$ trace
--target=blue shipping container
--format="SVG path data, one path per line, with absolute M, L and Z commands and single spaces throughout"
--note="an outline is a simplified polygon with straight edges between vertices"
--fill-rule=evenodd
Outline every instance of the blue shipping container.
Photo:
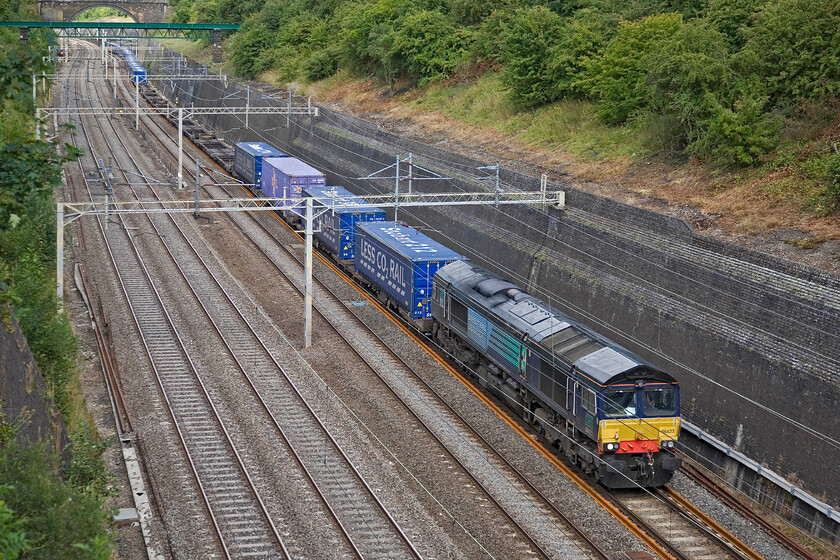
M 414 319 L 431 318 L 432 279 L 438 269 L 454 261 L 467 259 L 416 230 L 397 221 L 358 223 L 356 227 L 356 258 L 354 262 L 354 270 L 391 296 L 404 312 Z
M 264 196 L 271 198 L 300 198 L 302 194 L 302 189 L 311 186 L 324 186 L 326 182 L 324 174 L 301 160 L 289 157 L 279 158 L 270 157 L 263 160 L 263 174 L 265 179 L 263 183 Z
M 263 159 L 271 157 L 275 158 L 280 157 L 284 157 L 284 154 L 267 143 L 261 142 L 243 142 L 235 144 L 234 171 L 240 178 L 250 184 L 256 184 L 255 188 L 261 188 L 262 165 Z
M 312 197 L 316 199 L 313 204 L 316 215 L 314 222 L 315 236 L 325 246 L 340 260 L 350 260 L 355 258 L 355 234 L 357 222 L 383 221 L 387 218 L 384 210 L 369 203 L 362 198 L 356 196 L 345 188 L 340 186 L 315 186 L 302 189 L 303 197 Z M 345 207 L 331 209 L 324 211 L 324 207 L 330 207 L 338 203 Z

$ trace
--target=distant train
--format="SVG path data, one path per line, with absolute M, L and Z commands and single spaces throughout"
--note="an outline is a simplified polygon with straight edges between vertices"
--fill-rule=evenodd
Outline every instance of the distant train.
M 263 143 L 239 143 L 235 148 L 234 173 L 247 182 L 258 196 L 282 198 L 312 197 L 319 212 L 314 225 L 315 245 L 330 255 L 383 303 L 429 335 L 468 372 L 596 480 L 608 488 L 656 487 L 667 484 L 682 462 L 674 455 L 680 427 L 679 388 L 675 379 L 633 353 L 525 292 L 520 287 L 470 263 L 465 257 L 400 222 L 386 221 L 384 211 L 342 187 L 325 186 L 324 173 Z M 300 210 L 286 212 L 284 219 L 299 226 Z
M 124 67 L 127 72 L 132 83 L 147 83 L 147 73 L 145 67 L 139 63 L 134 52 L 130 49 L 117 43 L 106 43 L 106 48 L 115 55 L 119 55 L 124 60 Z

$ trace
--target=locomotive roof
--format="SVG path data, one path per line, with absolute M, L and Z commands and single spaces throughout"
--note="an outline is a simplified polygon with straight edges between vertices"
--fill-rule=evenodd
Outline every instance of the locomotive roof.
M 438 270 L 436 275 L 473 302 L 491 311 L 495 316 L 541 345 L 548 351 L 600 384 L 604 385 L 625 379 L 632 380 L 638 377 L 660 379 L 667 382 L 675 381 L 672 377 L 623 347 L 551 307 L 544 302 L 527 293 L 520 287 L 468 262 L 456 261 Z

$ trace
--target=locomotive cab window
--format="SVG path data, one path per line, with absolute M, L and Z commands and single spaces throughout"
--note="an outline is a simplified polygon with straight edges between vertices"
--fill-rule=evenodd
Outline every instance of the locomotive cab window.
M 642 409 L 645 416 L 663 416 L 674 415 L 676 412 L 676 390 L 672 387 L 659 387 L 655 388 L 644 388 L 642 396 Z
M 636 393 L 634 389 L 628 390 L 606 390 L 603 394 L 603 407 L 604 415 L 608 417 L 623 417 L 634 416 L 636 413 Z

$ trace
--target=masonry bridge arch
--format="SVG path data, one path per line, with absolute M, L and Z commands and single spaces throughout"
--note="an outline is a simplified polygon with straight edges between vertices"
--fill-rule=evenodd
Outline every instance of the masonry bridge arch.
M 81 13 L 91 8 L 104 7 L 114 8 L 124 13 L 139 23 L 164 23 L 166 9 L 168 5 L 167 0 L 107 0 L 103 1 L 89 0 L 38 0 L 39 13 L 45 21 L 64 22 L 71 22 Z

